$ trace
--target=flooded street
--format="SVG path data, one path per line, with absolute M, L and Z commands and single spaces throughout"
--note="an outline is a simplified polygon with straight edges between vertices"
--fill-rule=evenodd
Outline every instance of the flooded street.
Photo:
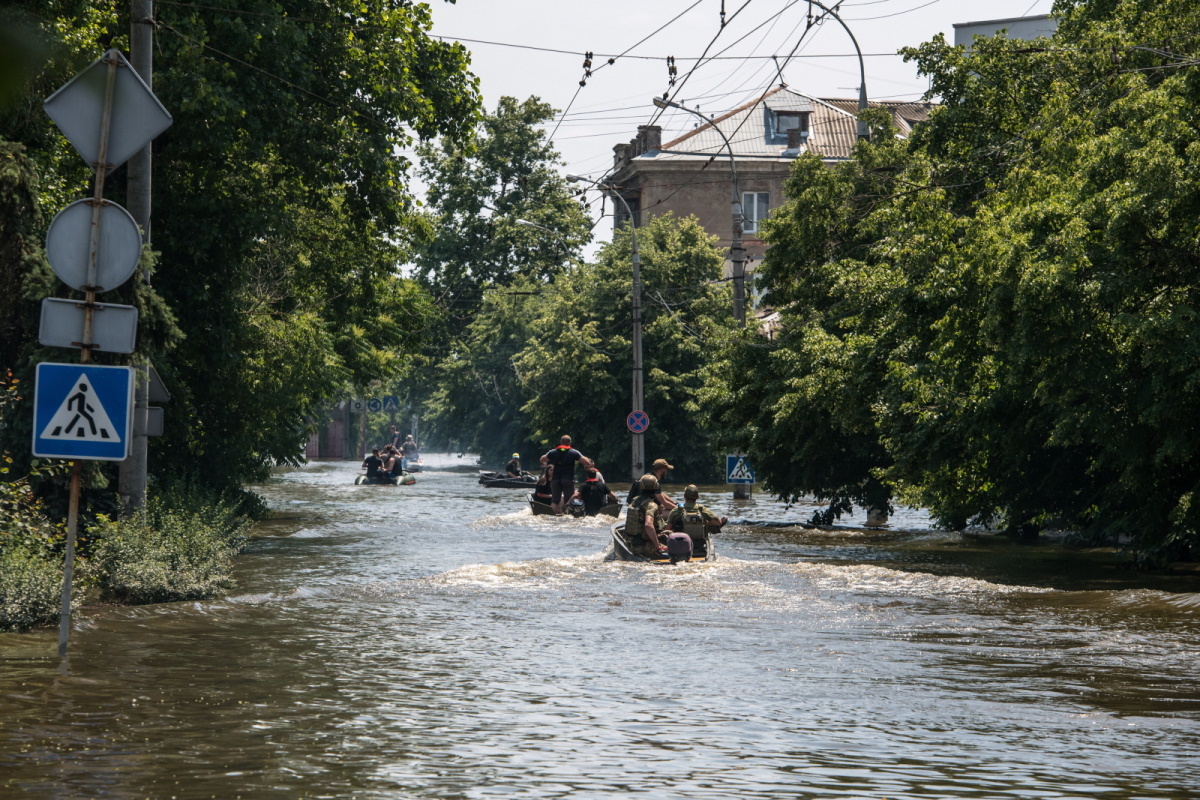
M 409 487 L 353 486 L 354 464 L 318 464 L 278 476 L 259 490 L 288 518 L 264 524 L 237 566 L 238 589 L 221 601 L 86 610 L 76 620 L 67 675 L 58 670 L 55 631 L 0 635 L 0 797 L 205 798 L 607 798 L 630 792 L 648 798 L 1183 798 L 1200 796 L 1200 581 L 1122 571 L 1113 555 L 1068 553 L 931 531 L 921 513 L 901 511 L 891 532 L 819 532 L 767 524 L 734 524 L 717 538 L 717 562 L 661 567 L 605 561 L 609 532 L 605 520 L 531 517 L 521 491 L 479 488 L 469 457 L 429 456 L 430 469 Z M 761 496 L 734 507 L 726 487 L 713 487 L 701 500 L 737 522 L 780 523 L 808 516 Z

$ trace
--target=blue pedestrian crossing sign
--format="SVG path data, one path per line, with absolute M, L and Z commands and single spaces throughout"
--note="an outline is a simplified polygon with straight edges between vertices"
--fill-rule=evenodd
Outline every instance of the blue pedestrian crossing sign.
M 33 455 L 39 457 L 91 460 L 122 461 L 127 457 L 131 438 L 134 376 L 133 367 L 125 367 L 48 363 L 37 364 L 34 399 Z
M 739 455 L 727 455 L 726 460 L 726 484 L 755 484 L 755 479 L 754 473 L 746 457 Z

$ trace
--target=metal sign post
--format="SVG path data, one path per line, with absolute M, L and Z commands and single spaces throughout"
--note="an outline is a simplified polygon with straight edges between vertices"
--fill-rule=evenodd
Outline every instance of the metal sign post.
M 103 195 L 104 181 L 106 176 L 113 93 L 116 76 L 117 62 L 106 54 L 105 61 L 107 69 L 93 192 L 87 280 L 85 288 L 86 301 L 83 305 L 83 325 L 80 343 L 80 363 L 85 364 L 90 362 L 92 342 L 92 329 L 100 238 L 100 223 L 104 200 Z M 77 459 L 73 463 L 70 482 L 67 538 L 63 581 L 58 652 L 60 658 L 66 658 L 70 630 L 73 571 L 78 522 L 78 508 L 80 496 L 82 462 Z
M 39 363 L 35 388 L 33 454 L 43 457 L 72 459 L 58 654 L 65 659 L 70 627 L 73 574 L 83 459 L 120 461 L 128 457 L 131 429 L 133 370 L 129 367 L 99 367 L 90 364 L 93 349 L 130 353 L 134 349 L 137 313 L 133 307 L 96 303 L 96 293 L 120 286 L 133 273 L 141 252 L 141 236 L 128 212 L 103 198 L 105 177 L 170 125 L 171 117 L 117 49 L 110 50 L 44 101 L 44 110 L 95 171 L 93 197 L 68 206 L 54 219 L 47 237 L 47 257 L 58 277 L 85 295 L 83 303 L 46 298 L 38 341 L 55 346 L 80 348 L 80 365 Z M 96 344 L 96 311 L 106 312 L 102 344 Z

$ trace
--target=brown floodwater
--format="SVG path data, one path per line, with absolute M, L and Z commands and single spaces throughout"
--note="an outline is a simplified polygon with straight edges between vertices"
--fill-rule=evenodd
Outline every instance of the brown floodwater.
M 259 489 L 287 518 L 264 524 L 237 566 L 237 588 L 226 600 L 84 610 L 74 622 L 69 666 L 59 669 L 55 630 L 0 635 L 0 798 L 608 798 L 627 793 L 646 798 L 1181 798 L 1200 796 L 1200 584 L 1195 578 L 1145 575 L 1124 568 L 1118 556 L 938 533 L 918 511 L 901 511 L 887 531 L 811 531 L 779 525 L 808 515 L 761 496 L 735 505 L 725 487 L 711 487 L 704 500 L 736 522 L 718 537 L 718 561 L 665 567 L 607 561 L 608 533 L 604 521 L 531 517 L 519 491 L 481 489 L 466 459 L 431 456 L 433 468 L 408 487 L 353 487 L 354 465 L 320 464 L 281 474 Z

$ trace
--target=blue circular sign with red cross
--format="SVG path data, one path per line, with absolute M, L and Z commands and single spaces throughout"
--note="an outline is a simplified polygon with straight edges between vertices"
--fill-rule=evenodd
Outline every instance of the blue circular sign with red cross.
M 650 420 L 648 415 L 643 411 L 634 411 L 629 413 L 626 419 L 627 428 L 633 433 L 638 434 L 644 433 L 650 427 Z

